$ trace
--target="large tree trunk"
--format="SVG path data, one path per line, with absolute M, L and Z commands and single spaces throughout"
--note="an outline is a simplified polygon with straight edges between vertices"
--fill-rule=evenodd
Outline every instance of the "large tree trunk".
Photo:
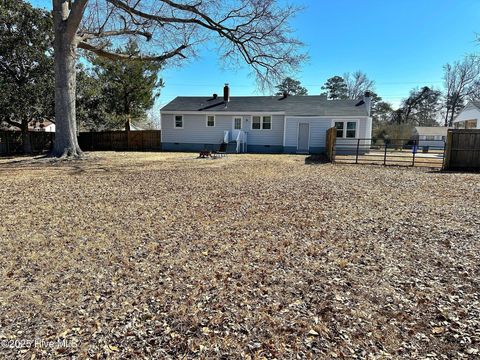
M 78 144 L 76 124 L 75 96 L 76 88 L 76 54 L 77 46 L 73 35 L 65 31 L 65 16 L 64 12 L 66 11 L 65 4 L 56 8 L 54 3 L 54 16 L 55 38 L 54 42 L 55 84 L 55 122 L 56 130 L 54 146 L 52 155 L 58 157 L 77 157 L 81 156 L 82 152 Z
M 75 100 L 76 82 L 76 71 L 75 67 L 76 61 L 76 44 L 69 43 L 61 36 L 56 36 L 55 45 L 55 119 L 56 131 L 53 155 L 59 157 L 67 156 L 70 157 L 78 157 L 82 154 L 77 138 Z

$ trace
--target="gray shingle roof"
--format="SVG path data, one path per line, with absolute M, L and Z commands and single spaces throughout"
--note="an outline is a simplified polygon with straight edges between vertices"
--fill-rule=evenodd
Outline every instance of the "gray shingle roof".
M 442 126 L 432 127 L 417 127 L 419 126 L 415 127 L 415 130 L 418 135 L 439 135 L 446 136 L 449 128 L 447 127 Z
M 215 99 L 211 97 L 177 97 L 161 109 L 162 112 L 177 111 L 197 111 L 206 113 L 211 112 L 284 112 L 288 115 L 311 116 L 368 116 L 366 107 L 363 101 L 359 100 L 327 100 L 321 96 L 288 96 L 286 99 L 279 96 L 242 96 L 238 97 L 231 97 L 226 107 L 222 96 Z
M 472 100 L 471 103 L 476 107 L 479 109 L 480 109 L 480 100 Z

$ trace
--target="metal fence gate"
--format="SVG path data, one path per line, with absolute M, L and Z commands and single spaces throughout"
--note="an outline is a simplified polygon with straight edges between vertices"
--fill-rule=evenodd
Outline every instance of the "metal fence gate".
M 374 139 L 370 138 L 358 139 L 351 139 L 337 138 L 333 141 L 331 161 L 337 163 L 360 164 L 371 164 L 401 166 L 442 168 L 444 164 L 446 146 L 444 140 L 427 141 L 406 139 Z

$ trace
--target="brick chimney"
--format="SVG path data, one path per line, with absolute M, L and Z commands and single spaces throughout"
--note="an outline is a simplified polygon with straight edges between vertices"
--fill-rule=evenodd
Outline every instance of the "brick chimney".
M 372 115 L 371 114 L 371 93 L 370 91 L 366 91 L 364 95 L 363 101 L 364 101 L 367 111 L 368 116 Z
M 224 87 L 224 102 L 229 102 L 230 100 L 230 92 L 229 85 L 227 82 Z

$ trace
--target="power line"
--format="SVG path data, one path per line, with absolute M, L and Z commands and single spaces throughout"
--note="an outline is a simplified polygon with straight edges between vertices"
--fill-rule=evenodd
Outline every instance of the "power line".
M 375 82 L 375 85 L 405 85 L 426 84 L 442 84 L 444 81 L 411 81 L 409 82 Z M 203 87 L 207 87 L 212 88 L 216 86 L 211 84 L 189 83 L 169 83 L 167 80 L 165 86 L 186 86 Z M 240 87 L 247 88 L 251 88 L 256 86 L 254 85 L 242 85 L 238 84 L 230 83 L 230 86 L 240 88 Z M 319 83 L 317 84 L 302 84 L 302 86 L 315 87 L 320 87 L 324 85 L 324 83 Z

